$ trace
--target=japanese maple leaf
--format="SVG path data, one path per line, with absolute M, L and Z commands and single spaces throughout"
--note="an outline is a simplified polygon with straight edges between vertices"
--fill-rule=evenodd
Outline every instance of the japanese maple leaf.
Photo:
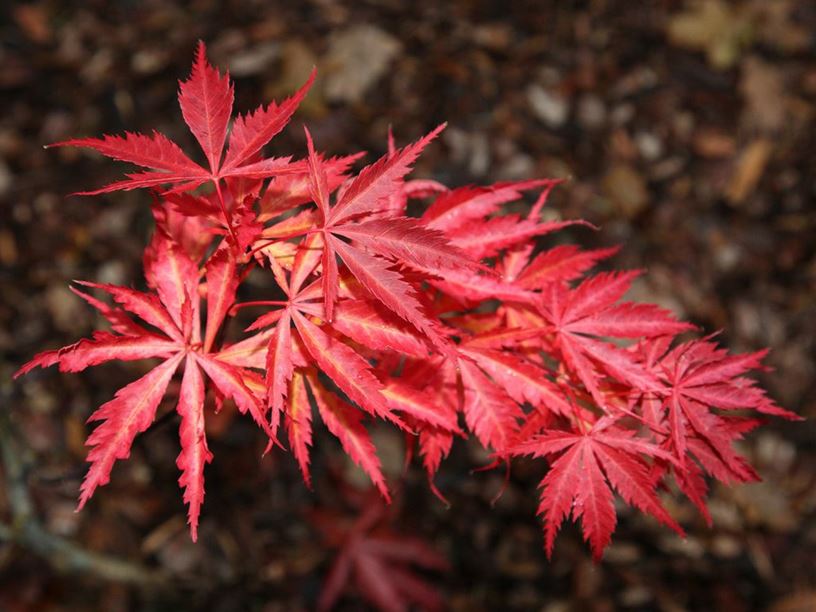
M 387 204 L 381 209 L 386 216 L 393 217 L 407 216 L 407 208 L 409 200 L 424 198 L 449 191 L 447 187 L 438 181 L 427 179 L 414 179 L 401 182 L 393 192 L 387 196 Z M 388 137 L 388 158 L 393 158 L 397 156 L 398 152 L 391 128 L 389 126 Z
M 469 357 L 485 372 L 504 389 L 507 394 L 518 404 L 528 403 L 538 410 L 549 412 L 565 417 L 569 417 L 574 414 L 574 409 L 564 392 L 553 380 L 553 373 L 545 369 L 539 364 L 523 355 L 520 351 L 502 350 L 507 343 L 514 345 L 529 338 L 531 334 L 530 330 L 501 330 L 497 332 L 490 332 L 478 334 L 462 342 L 460 346 L 460 352 Z
M 155 131 L 150 135 L 127 133 L 123 136 L 105 136 L 101 138 L 74 139 L 57 143 L 50 146 L 78 146 L 92 149 L 114 159 L 131 163 L 148 170 L 127 175 L 127 179 L 79 195 L 93 195 L 115 191 L 172 184 L 175 190 L 186 191 L 211 181 L 220 192 L 220 180 L 232 177 L 264 178 L 286 171 L 289 159 L 258 159 L 262 148 L 284 128 L 311 86 L 315 75 L 314 71 L 301 89 L 280 104 L 272 103 L 245 115 L 239 115 L 233 123 L 226 152 L 224 152 L 234 95 L 228 73 L 223 75 L 207 62 L 205 44 L 200 41 L 190 79 L 180 83 L 179 102 L 184 120 L 198 142 L 207 160 L 207 167 L 202 166 L 192 160 L 172 141 L 164 135 Z
M 644 363 L 665 383 L 665 389 L 659 394 L 644 394 L 641 400 L 644 416 L 666 449 L 676 456 L 679 469 L 674 470 L 678 484 L 710 521 L 704 502 L 706 487 L 697 464 L 719 480 L 728 483 L 758 480 L 758 476 L 742 457 L 735 452 L 732 444 L 757 422 L 732 415 L 734 411 L 750 410 L 798 421 L 798 416 L 776 405 L 747 373 L 762 366 L 761 362 L 767 351 L 738 355 L 732 355 L 709 340 L 693 340 L 669 349 L 668 343 L 657 341 L 637 348 L 645 355 Z
M 434 475 L 441 460 L 450 449 L 453 434 L 458 430 L 451 427 L 451 416 L 441 404 L 454 405 L 463 415 L 468 428 L 485 448 L 491 448 L 498 454 L 503 454 L 514 436 L 523 413 L 506 388 L 485 373 L 467 351 L 459 350 L 461 358 L 454 362 L 441 355 L 435 357 L 427 362 L 407 365 L 403 374 L 405 382 L 401 389 L 434 389 L 434 393 L 440 397 L 435 401 L 424 400 L 425 411 L 446 419 L 449 427 L 439 427 L 443 423 L 426 417 L 420 431 L 420 449 L 430 478 Z
M 471 197 L 457 198 L 450 194 L 443 195 L 434 202 L 423 217 L 426 224 L 442 228 L 453 244 L 476 260 L 497 256 L 501 251 L 517 248 L 529 248 L 534 237 L 550 233 L 574 225 L 593 226 L 582 220 L 540 222 L 540 211 L 553 187 L 561 181 L 554 180 L 534 180 L 514 183 L 505 183 L 494 186 L 493 191 L 483 192 L 477 190 L 471 194 L 464 190 Z M 493 215 L 498 207 L 521 197 L 521 191 L 542 188 L 538 199 L 525 218 L 517 214 Z M 450 222 L 455 219 L 456 226 Z
M 415 220 L 403 217 L 373 218 L 356 222 L 350 221 L 381 210 L 380 206 L 395 189 L 421 151 L 445 126 L 441 126 L 419 141 L 366 167 L 343 190 L 334 206 L 330 206 L 326 174 L 314 150 L 311 137 L 307 131 L 312 200 L 316 203 L 322 222 L 318 226 L 323 248 L 322 269 L 323 296 L 326 320 L 332 321 L 338 288 L 337 256 L 370 294 L 393 312 L 416 327 L 444 352 L 450 353 L 449 344 L 439 333 L 436 326 L 424 312 L 415 290 L 392 266 L 398 262 L 440 275 L 449 269 L 478 267 L 475 262 L 450 245 L 441 233 L 423 227 Z
M 312 202 L 308 167 L 304 166 L 303 172 L 293 172 L 276 176 L 271 179 L 259 202 L 260 213 L 258 218 L 262 222 L 266 222 L 296 207 Z M 351 155 L 326 159 L 318 154 L 321 166 L 326 171 L 326 180 L 329 193 L 334 193 L 348 178 L 348 170 L 354 162 L 365 154 L 359 153 Z
M 177 244 L 159 233 L 146 260 L 146 278 L 156 293 L 147 293 L 123 287 L 87 282 L 78 283 L 108 293 L 119 306 L 110 306 L 77 289 L 71 289 L 100 311 L 111 324 L 113 332 L 96 332 L 93 337 L 60 349 L 41 353 L 21 368 L 14 377 L 30 372 L 32 368 L 58 365 L 62 372 L 76 372 L 112 360 L 162 359 L 160 363 L 139 379 L 117 391 L 115 397 L 95 411 L 88 420 L 101 422 L 87 440 L 90 467 L 82 483 L 78 509 L 82 508 L 98 487 L 108 483 L 115 460 L 128 458 L 135 436 L 149 428 L 176 369 L 183 364 L 184 370 L 176 409 L 181 418 L 180 429 L 181 451 L 176 462 L 182 472 L 179 482 L 184 489 L 184 499 L 187 504 L 192 540 L 196 540 L 200 510 L 204 497 L 204 467 L 212 460 L 204 431 L 205 375 L 217 393 L 233 399 L 241 412 L 248 413 L 270 435 L 262 404 L 250 387 L 257 385 L 257 374 L 220 359 L 213 347 L 216 336 L 233 301 L 237 284 L 234 258 L 224 249 L 211 258 L 206 268 L 207 320 L 202 339 L 199 306 L 199 268 Z M 141 324 L 129 314 L 141 318 Z
M 502 206 L 522 198 L 522 192 L 542 187 L 546 188 L 560 181 L 552 179 L 538 179 L 525 181 L 497 183 L 487 187 L 462 187 L 441 193 L 425 211 L 421 217 L 423 224 L 427 227 L 448 233 L 454 233 L 474 222 L 488 218 L 499 212 Z
M 342 514 L 314 513 L 313 520 L 323 533 L 328 545 L 339 549 L 327 576 L 316 609 L 326 611 L 332 609 L 344 593 L 354 589 L 359 596 L 382 612 L 406 612 L 415 606 L 428 611 L 444 609 L 444 601 L 438 592 L 412 569 L 416 567 L 425 570 L 446 571 L 450 568 L 447 560 L 421 539 L 396 533 L 388 526 L 386 508 L 375 500 L 368 502 L 365 510 L 355 522 L 349 522 Z
M 453 245 L 476 261 L 496 255 L 503 250 L 527 243 L 535 236 L 553 231 L 569 225 L 585 223 L 578 221 L 540 223 L 538 219 L 539 211 L 552 187 L 557 184 L 558 180 L 539 180 L 499 183 L 489 187 L 463 187 L 442 193 L 423 214 L 420 220 L 424 227 L 443 232 Z M 533 302 L 536 298 L 530 290 L 512 284 L 513 278 L 503 269 L 501 277 L 471 268 L 458 268 L 446 271 L 440 278 L 428 279 L 433 286 L 469 306 L 479 302 L 497 299 L 525 303 Z M 540 188 L 542 192 L 527 218 L 523 219 L 516 215 L 500 215 L 501 207 L 522 197 L 523 192 Z
M 362 422 L 364 414 L 359 410 L 328 390 L 319 382 L 315 368 L 297 368 L 291 378 L 289 385 L 289 399 L 285 422 L 290 445 L 301 470 L 305 482 L 311 487 L 310 460 L 310 448 L 313 440 L 312 410 L 307 389 L 309 389 L 317 407 L 318 414 L 330 433 L 338 439 L 347 455 L 366 473 L 386 502 L 390 502 L 391 498 L 381 464 L 370 436 Z
M 401 375 L 397 384 L 389 384 L 383 392 L 395 408 L 409 403 L 421 407 L 418 415 L 415 411 L 404 411 L 417 436 L 410 432 L 406 432 L 406 452 L 411 454 L 416 441 L 425 468 L 430 488 L 444 503 L 448 502 L 434 484 L 433 480 L 438 471 L 442 461 L 450 452 L 456 435 L 463 436 L 457 425 L 458 413 L 460 409 L 456 370 L 451 361 L 439 354 L 429 358 L 401 357 Z M 426 414 L 432 414 L 434 418 L 428 418 Z
M 620 248 L 614 247 L 605 249 L 583 250 L 574 245 L 561 245 L 541 252 L 528 262 L 526 256 L 518 262 L 522 264 L 518 270 L 508 269 L 508 258 L 503 262 L 505 266 L 504 273 L 506 278 L 510 277 L 519 286 L 531 290 L 544 288 L 553 283 L 569 281 L 577 279 L 597 263 L 617 253 Z
M 271 410 L 271 429 L 276 432 L 285 411 L 288 437 L 306 481 L 310 481 L 308 448 L 312 441 L 311 409 L 305 388 L 310 387 L 324 422 L 341 441 L 349 454 L 369 475 L 386 497 L 387 491 L 372 445 L 360 421 L 361 413 L 323 388 L 312 371 L 303 367 L 313 364 L 323 371 L 348 398 L 372 416 L 389 420 L 405 429 L 405 417 L 450 432 L 459 431 L 454 419 L 448 413 L 438 413 L 427 393 L 393 381 L 383 384 L 363 355 L 347 343 L 348 339 L 379 354 L 389 352 L 421 358 L 429 353 L 424 340 L 399 318 L 375 302 L 360 297 L 344 297 L 337 304 L 333 321 L 319 326 L 311 321 L 312 316 L 325 321 L 320 278 L 307 282 L 323 255 L 311 246 L 320 236 L 311 236 L 296 251 L 291 271 L 287 272 L 273 257 L 269 261 L 278 284 L 287 298 L 286 302 L 273 303 L 284 307 L 261 316 L 247 330 L 252 331 L 272 325 L 265 362 L 268 406 Z M 266 302 L 255 302 L 244 305 L 260 305 Z M 224 351 L 233 354 L 233 348 Z
M 635 436 L 635 432 L 623 429 L 610 424 L 608 419 L 603 419 L 585 433 L 554 430 L 547 430 L 512 449 L 513 454 L 551 458 L 551 468 L 540 484 L 542 488 L 539 509 L 545 524 L 545 544 L 548 556 L 552 555 L 555 538 L 562 522 L 571 516 L 576 523 L 580 518 L 585 541 L 589 542 L 594 558 L 599 561 L 610 540 L 616 523 L 612 489 L 616 490 L 625 502 L 652 516 L 682 535 L 682 529 L 669 515 L 656 496 L 654 480 L 650 477 L 649 466 L 642 456 L 672 460 L 671 456 L 657 447 Z
M 622 350 L 598 337 L 635 338 L 675 335 L 693 328 L 690 324 L 678 321 L 668 312 L 652 304 L 617 303 L 639 273 L 634 271 L 618 273 L 599 273 L 584 280 L 573 290 L 560 283 L 551 283 L 544 290 L 539 304 L 540 312 L 550 324 L 554 339 L 553 345 L 560 353 L 568 366 L 602 407 L 606 404 L 599 386 L 600 378 L 597 367 L 610 376 L 637 389 L 647 390 L 660 388 L 660 381 L 628 352 Z
M 366 343 L 371 338 L 382 347 L 389 342 L 418 352 L 422 345 L 420 340 L 396 326 L 390 326 L 365 304 L 357 304 L 356 309 L 339 308 L 334 328 L 317 325 L 309 318 L 314 317 L 323 318 L 321 282 L 316 280 L 304 285 L 321 257 L 320 252 L 310 245 L 320 237 L 309 237 L 298 251 L 290 275 L 271 257 L 270 262 L 277 282 L 287 298 L 281 310 L 276 310 L 261 316 L 247 330 L 252 331 L 274 324 L 274 332 L 270 335 L 266 363 L 266 377 L 268 405 L 271 409 L 272 430 L 276 431 L 284 405 L 288 385 L 297 364 L 293 358 L 293 345 L 302 346 L 303 354 L 315 364 L 355 403 L 373 416 L 389 420 L 402 427 L 404 423 L 390 409 L 381 393 L 382 384 L 372 371 L 367 361 L 338 336 L 338 328 Z

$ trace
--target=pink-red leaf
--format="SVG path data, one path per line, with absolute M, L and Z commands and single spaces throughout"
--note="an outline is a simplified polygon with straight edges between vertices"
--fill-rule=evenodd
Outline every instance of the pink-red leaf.
M 312 409 L 306 389 L 305 376 L 297 370 L 293 375 L 289 384 L 286 426 L 289 442 L 307 486 L 311 487 L 311 477 L 309 467 L 310 459 L 309 448 L 312 444 Z
M 199 42 L 190 78 L 186 82 L 180 82 L 179 101 L 184 119 L 201 146 L 208 160 L 211 171 L 216 174 L 219 167 L 233 104 L 233 89 L 227 73 L 222 77 L 217 69 L 213 68 L 207 61 L 204 42 Z
M 316 73 L 314 69 L 305 84 L 292 96 L 279 104 L 271 103 L 266 107 L 260 107 L 255 111 L 239 117 L 235 120 L 230 136 L 228 149 L 222 168 L 224 174 L 231 170 L 235 170 L 254 156 L 275 136 L 284 128 L 312 85 Z M 229 174 L 236 175 L 237 171 Z
M 388 197 L 394 190 L 395 185 L 409 172 L 413 163 L 422 151 L 444 128 L 444 123 L 413 144 L 409 145 L 392 155 L 387 155 L 363 169 L 344 191 L 337 203 L 331 211 L 327 224 L 336 224 L 356 215 L 376 210 L 380 201 Z
M 491 448 L 499 454 L 504 454 L 518 427 L 518 421 L 523 415 L 517 404 L 510 399 L 503 390 L 486 376 L 477 366 L 464 358 L 460 363 L 462 381 L 464 389 L 464 402 L 463 409 L 466 421 L 470 429 L 484 446 Z
M 329 392 L 312 377 L 310 383 L 322 420 L 331 433 L 339 439 L 345 451 L 357 465 L 361 467 L 378 489 L 385 500 L 390 502 L 390 495 L 383 475 L 380 461 L 376 454 L 376 450 L 366 430 L 362 424 L 362 413 Z
M 350 399 L 362 408 L 373 415 L 390 420 L 402 426 L 401 420 L 390 412 L 381 393 L 382 384 L 372 373 L 366 361 L 341 341 L 325 332 L 298 312 L 294 310 L 293 317 L 298 333 L 315 362 Z
M 89 421 L 103 421 L 88 438 L 86 445 L 91 447 L 87 459 L 91 466 L 82 483 L 78 509 L 82 508 L 92 495 L 97 487 L 108 483 L 113 465 L 116 460 L 129 457 L 131 446 L 136 435 L 146 430 L 154 419 L 157 408 L 166 390 L 170 380 L 183 357 L 181 353 L 161 364 L 136 381 L 119 390 L 114 398 L 100 407 L 89 419 Z
M 180 391 L 177 410 L 181 418 L 180 425 L 180 434 L 181 450 L 176 463 L 182 473 L 178 484 L 184 488 L 184 501 L 189 505 L 188 516 L 192 540 L 197 541 L 199 515 L 204 498 L 204 466 L 212 461 L 212 454 L 209 450 L 206 439 L 203 408 L 205 396 L 204 381 L 200 370 L 194 358 L 188 354 Z

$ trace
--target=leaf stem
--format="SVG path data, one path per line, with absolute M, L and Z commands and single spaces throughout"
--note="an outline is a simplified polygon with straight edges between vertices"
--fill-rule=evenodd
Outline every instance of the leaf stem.
M 220 183 L 220 179 L 215 179 L 214 181 L 219 202 L 219 206 L 230 234 L 233 244 L 237 246 L 238 245 L 237 238 L 232 225 L 231 218 L 227 211 Z
M 285 301 L 265 300 L 259 301 L 254 301 L 239 303 L 234 304 L 230 309 L 231 316 L 240 309 L 247 307 L 262 306 L 281 306 L 283 307 L 288 306 L 289 303 Z

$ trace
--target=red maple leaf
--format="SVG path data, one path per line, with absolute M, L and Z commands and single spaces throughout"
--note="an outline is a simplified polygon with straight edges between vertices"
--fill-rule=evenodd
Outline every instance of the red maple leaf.
M 317 609 L 326 611 L 332 609 L 344 593 L 355 592 L 377 609 L 386 612 L 406 612 L 415 607 L 429 611 L 445 609 L 441 595 L 422 577 L 415 573 L 414 568 L 437 571 L 448 571 L 448 561 L 421 539 L 396 533 L 388 526 L 389 511 L 380 503 L 369 498 L 361 515 L 353 523 L 340 513 L 313 513 L 312 520 L 318 527 L 329 545 L 338 551 L 323 585 Z
M 183 364 L 184 371 L 176 409 L 181 418 L 180 429 L 181 451 L 176 464 L 183 471 L 178 483 L 185 489 L 184 498 L 189 506 L 189 520 L 192 538 L 196 540 L 200 509 L 204 496 L 204 466 L 212 460 L 204 432 L 205 375 L 219 395 L 233 399 L 241 412 L 248 413 L 270 435 L 266 422 L 264 406 L 250 387 L 257 378 L 255 372 L 230 364 L 213 351 L 213 342 L 234 299 L 237 285 L 234 259 L 226 249 L 210 259 L 206 268 L 207 322 L 202 340 L 199 307 L 199 268 L 180 247 L 165 236 L 157 234 L 146 267 L 146 278 L 156 293 L 146 293 L 124 287 L 86 282 L 78 283 L 108 293 L 119 306 L 110 306 L 77 289 L 71 289 L 99 310 L 111 324 L 114 333 L 96 332 L 92 339 L 84 339 L 70 346 L 38 354 L 14 375 L 19 376 L 35 368 L 57 365 L 62 372 L 76 372 L 112 360 L 162 359 L 161 363 L 137 380 L 119 390 L 114 398 L 92 413 L 89 422 L 101 421 L 87 440 L 89 468 L 81 488 L 79 509 L 85 505 L 97 487 L 108 483 L 114 461 L 128 457 L 134 438 L 154 421 L 157 409 L 176 370 Z M 143 323 L 136 322 L 127 313 L 137 316 Z
M 760 479 L 744 458 L 734 452 L 733 443 L 758 424 L 756 420 L 735 416 L 733 412 L 751 410 L 792 420 L 800 420 L 799 416 L 777 406 L 753 380 L 745 376 L 748 371 L 759 368 L 767 350 L 741 355 L 732 355 L 712 342 L 705 340 L 693 340 L 679 345 L 668 351 L 665 343 L 654 348 L 645 361 L 667 387 L 658 395 L 645 394 L 641 399 L 644 416 L 656 433 L 664 448 L 673 453 L 679 463 L 679 468 L 666 463 L 665 468 L 672 468 L 679 486 L 697 506 L 710 523 L 710 518 L 704 501 L 707 489 L 699 466 L 717 479 L 726 483 L 755 481 Z
M 581 520 L 584 537 L 589 543 L 596 560 L 600 558 L 611 537 L 616 521 L 612 490 L 614 488 L 625 502 L 656 518 L 682 535 L 682 528 L 670 517 L 655 494 L 655 482 L 643 457 L 658 457 L 669 460 L 671 456 L 655 446 L 635 437 L 633 432 L 616 427 L 607 421 L 599 421 L 595 426 L 583 433 L 554 430 L 548 430 L 513 448 L 513 454 L 531 454 L 537 457 L 558 457 L 551 461 L 551 468 L 541 483 L 542 490 L 539 512 L 545 519 L 545 544 L 548 555 L 552 554 L 555 537 L 563 521 L 571 515 L 574 521 Z
M 206 183 L 214 184 L 221 214 L 233 240 L 237 241 L 231 216 L 225 202 L 221 181 L 235 178 L 260 179 L 296 170 L 298 166 L 289 164 L 290 158 L 260 158 L 264 146 L 285 127 L 311 86 L 315 76 L 314 70 L 305 84 L 291 97 L 278 104 L 272 103 L 245 115 L 239 115 L 233 123 L 225 153 L 224 149 L 233 102 L 233 88 L 228 74 L 222 75 L 207 62 L 205 44 L 200 41 L 190 79 L 180 82 L 179 102 L 184 120 L 198 142 L 207 160 L 206 168 L 193 161 L 170 139 L 156 131 L 149 135 L 126 132 L 124 136 L 106 135 L 102 138 L 70 139 L 49 146 L 73 146 L 89 148 L 117 160 L 128 162 L 147 169 L 141 172 L 128 174 L 126 179 L 92 191 L 81 192 L 76 195 L 92 195 L 139 188 L 157 188 L 163 185 L 173 185 L 172 191 L 188 191 Z

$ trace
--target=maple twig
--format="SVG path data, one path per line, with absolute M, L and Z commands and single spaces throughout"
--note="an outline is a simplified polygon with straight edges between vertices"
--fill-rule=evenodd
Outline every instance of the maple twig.
M 230 234 L 233 244 L 237 247 L 238 243 L 232 223 L 232 220 L 227 210 L 220 184 L 220 179 L 214 180 L 219 203 L 219 206 Z
M 308 236 L 318 232 L 319 230 L 310 229 L 312 230 L 293 232 L 286 234 L 282 234 L 273 238 L 268 239 L 264 238 L 265 241 L 262 245 L 254 247 L 249 251 L 249 255 L 252 255 L 260 251 L 281 241 L 304 236 Z
M 166 578 L 160 573 L 133 562 L 87 550 L 75 543 L 47 531 L 36 517 L 26 482 L 26 467 L 21 458 L 21 453 L 14 440 L 8 415 L 0 410 L 0 457 L 2 461 L 6 491 L 12 515 L 12 524 L 0 524 L 0 540 L 17 545 L 43 558 L 56 570 L 63 573 L 90 574 L 107 581 L 154 587 L 167 586 Z
M 275 300 L 261 300 L 259 301 L 252 301 L 237 303 L 232 306 L 230 310 L 231 315 L 234 316 L 234 313 L 243 308 L 261 306 L 288 306 L 290 302 Z

